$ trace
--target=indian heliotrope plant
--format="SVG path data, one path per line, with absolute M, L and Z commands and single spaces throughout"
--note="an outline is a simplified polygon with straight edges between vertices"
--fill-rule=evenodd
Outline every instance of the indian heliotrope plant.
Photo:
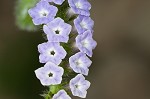
M 78 46 L 79 50 L 84 53 L 85 53 L 90 57 L 92 57 L 93 54 L 92 50 L 96 47 L 97 44 L 95 40 L 94 41 L 92 37 L 93 35 L 90 30 L 85 31 L 83 34 L 77 36 L 76 39 L 76 46 Z
M 88 75 L 89 69 L 87 68 L 91 65 L 92 61 L 86 56 L 87 55 L 81 52 L 79 52 L 69 58 L 70 67 L 75 71 L 73 72 L 79 73 L 84 75 Z
M 74 22 L 75 26 L 79 34 L 83 34 L 84 32 L 88 30 L 92 31 L 93 25 L 94 25 L 94 21 L 89 17 L 84 16 L 80 15 L 74 20 Z
M 55 18 L 54 20 L 50 22 L 46 25 L 44 25 L 43 29 L 46 34 L 47 34 L 47 38 L 49 42 L 63 42 L 67 43 L 69 39 L 69 35 L 71 31 L 72 26 L 64 22 L 64 20 L 60 18 Z
M 56 94 L 54 95 L 52 99 L 71 99 L 71 97 L 67 94 L 65 90 L 61 90 Z
M 90 12 L 89 11 L 91 8 L 91 4 L 86 0 L 68 0 L 69 5 L 73 11 L 74 13 L 86 16 L 90 16 Z
M 70 95 L 77 96 L 81 98 L 86 98 L 88 88 L 89 88 L 91 83 L 89 81 L 85 80 L 84 76 L 88 76 L 89 72 L 89 69 L 92 63 L 92 62 L 89 57 L 92 57 L 93 53 L 93 49 L 95 48 L 97 44 L 95 40 L 93 38 L 93 29 L 94 21 L 90 18 L 90 14 L 89 10 L 91 9 L 91 4 L 86 0 L 40 0 L 34 7 L 28 10 L 29 15 L 31 16 L 32 20 L 35 25 L 39 25 L 42 27 L 45 37 L 46 35 L 45 43 L 39 44 L 38 46 L 38 50 L 40 54 L 39 57 L 39 62 L 45 64 L 44 67 L 38 68 L 40 69 L 35 70 L 36 77 L 40 80 L 41 84 L 48 87 L 48 91 L 44 92 L 42 96 L 46 99 L 71 99 Z M 75 30 L 74 32 L 74 28 L 75 26 Z
M 89 81 L 85 80 L 85 78 L 82 74 L 78 74 L 77 76 L 70 80 L 69 86 L 70 86 L 71 91 L 74 96 L 77 96 L 82 98 L 86 98 L 87 90 L 89 88 L 91 83 Z
M 61 63 L 62 59 L 64 59 L 66 55 L 66 52 L 62 46 L 60 46 L 60 44 L 56 42 L 46 42 L 48 43 L 43 43 L 38 45 L 38 50 L 40 53 L 39 59 L 40 63 L 44 63 L 51 62 L 57 65 L 59 65 Z
M 62 80 L 62 76 L 64 72 L 64 69 L 63 68 L 56 65 L 51 62 L 47 62 L 44 67 L 38 68 L 40 69 L 35 70 L 36 76 L 41 82 L 42 85 L 45 86 L 53 85 L 60 84 Z
M 35 5 L 37 6 L 33 8 L 28 11 L 30 16 L 32 17 L 33 22 L 35 25 L 46 24 L 53 20 L 56 15 L 57 11 L 58 11 L 57 7 L 53 6 L 54 5 L 49 5 L 49 3 L 45 1 L 41 1 Z

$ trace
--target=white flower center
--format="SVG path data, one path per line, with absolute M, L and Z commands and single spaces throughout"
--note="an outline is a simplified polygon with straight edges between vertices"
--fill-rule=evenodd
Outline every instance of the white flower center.
M 51 77 L 54 75 L 51 73 L 49 73 L 48 76 Z
M 39 13 L 41 17 L 47 17 L 47 16 L 49 13 L 47 10 L 43 9 L 39 12 Z
M 46 52 L 51 56 L 55 56 L 56 53 L 54 49 L 50 49 Z
M 62 28 L 60 27 L 56 27 L 58 28 L 54 28 L 53 31 L 54 31 L 56 35 L 60 35 L 62 31 Z
M 82 21 L 80 24 L 82 28 L 88 29 L 87 24 L 86 23 Z
M 82 89 L 82 85 L 78 84 L 76 84 L 75 87 L 76 89 L 81 90 Z
M 77 2 L 76 4 L 75 2 L 75 6 L 80 9 L 82 8 L 82 4 L 79 2 Z
M 56 54 L 54 53 L 56 52 L 52 51 L 49 53 L 54 56 Z
M 77 85 L 79 84 L 75 85 L 75 86 L 78 90 L 79 85 Z
M 58 34 L 61 32 L 58 30 L 56 30 L 55 33 Z
M 81 42 L 84 47 L 87 48 L 89 46 L 89 42 L 86 40 L 84 40 Z
M 53 76 L 53 72 L 50 70 L 46 72 L 46 77 L 48 78 L 52 78 Z
M 82 61 L 79 59 L 75 61 L 75 64 L 80 67 L 82 66 Z

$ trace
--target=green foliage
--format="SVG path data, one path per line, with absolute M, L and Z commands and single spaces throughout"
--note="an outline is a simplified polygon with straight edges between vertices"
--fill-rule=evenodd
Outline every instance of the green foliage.
M 28 13 L 28 10 L 36 5 L 36 3 L 40 0 L 18 0 L 16 3 L 15 12 L 16 24 L 20 29 L 30 31 L 34 31 L 38 30 L 38 27 L 34 25 L 31 18 Z
M 61 88 L 62 90 L 62 86 L 60 85 L 51 85 L 50 87 L 50 91 L 52 94 L 56 94 Z

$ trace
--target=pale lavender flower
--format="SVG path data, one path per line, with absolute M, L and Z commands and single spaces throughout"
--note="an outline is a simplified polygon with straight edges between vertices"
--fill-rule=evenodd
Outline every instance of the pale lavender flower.
M 90 12 L 89 11 L 91 8 L 91 4 L 86 0 L 68 0 L 68 2 L 70 6 L 74 12 L 75 13 L 80 15 L 89 16 L 90 16 Z
M 89 56 L 92 57 L 93 52 L 92 51 L 96 46 L 97 44 L 95 40 L 93 40 L 92 36 L 93 36 L 90 30 L 87 31 L 82 34 L 77 36 L 76 39 L 76 45 L 79 49 L 81 52 L 85 53 Z
M 77 96 L 82 98 L 86 98 L 87 90 L 90 86 L 90 82 L 84 79 L 86 78 L 81 74 L 78 74 L 75 78 L 71 79 L 69 84 L 71 91 L 74 96 Z
M 61 47 L 59 43 L 51 42 L 46 42 L 48 43 L 43 43 L 38 45 L 38 50 L 40 54 L 39 58 L 40 62 L 40 63 L 44 63 L 51 62 L 57 65 L 59 65 L 61 63 L 62 59 L 64 59 L 67 53 L 66 52 L 62 46 Z
M 71 31 L 72 26 L 64 22 L 65 21 L 60 18 L 55 18 L 55 19 L 46 25 L 43 26 L 43 29 L 44 31 L 47 35 L 48 41 L 51 42 L 63 42 L 67 43 L 69 39 L 69 35 Z
M 74 24 L 78 32 L 78 34 L 81 34 L 88 30 L 94 31 L 92 30 L 94 29 L 92 29 L 94 25 L 94 21 L 89 17 L 84 16 L 80 15 L 74 20 Z
M 90 66 L 92 62 L 86 55 L 85 53 L 79 52 L 69 58 L 69 63 L 71 68 L 77 73 L 79 73 L 84 75 L 88 75 L 89 69 L 88 69 Z
M 64 72 L 64 69 L 63 68 L 56 65 L 50 62 L 47 63 L 43 66 L 45 67 L 42 67 L 36 70 L 35 71 L 36 76 L 40 81 L 43 86 L 47 86 L 52 85 L 60 84 L 62 80 L 62 76 Z
M 43 0 L 41 1 L 53 2 L 56 4 L 60 5 L 66 0 Z
M 65 90 L 59 90 L 61 91 L 57 92 L 58 93 L 54 95 L 52 99 L 71 99 L 71 97 L 67 94 Z
M 58 11 L 57 7 L 54 6 L 49 4 L 48 2 L 44 1 L 40 1 L 40 2 L 36 4 L 36 7 L 29 9 L 28 14 L 29 12 L 29 14 L 32 18 L 33 22 L 35 25 L 46 24 L 53 20 L 56 15 L 57 11 Z

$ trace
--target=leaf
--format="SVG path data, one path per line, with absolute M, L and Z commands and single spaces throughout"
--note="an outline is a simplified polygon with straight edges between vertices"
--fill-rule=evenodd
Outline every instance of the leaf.
M 16 25 L 22 30 L 33 31 L 37 31 L 38 29 L 38 27 L 33 24 L 32 19 L 29 15 L 28 12 L 28 10 L 36 5 L 36 3 L 40 0 L 19 0 L 16 2 L 15 13 Z

